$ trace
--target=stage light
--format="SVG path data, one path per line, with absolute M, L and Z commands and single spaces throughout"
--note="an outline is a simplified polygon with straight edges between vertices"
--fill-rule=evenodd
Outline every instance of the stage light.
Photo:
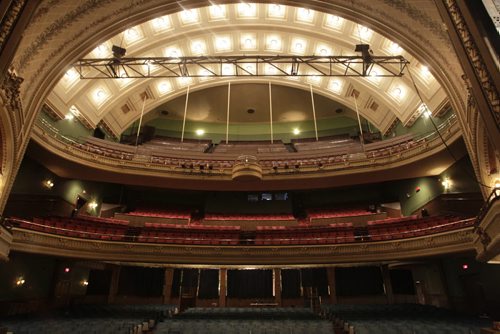
M 462 269 L 464 270 L 468 270 L 469 267 L 468 264 L 462 264 Z
M 68 267 L 65 267 L 64 270 L 65 273 L 68 273 L 72 270 Z

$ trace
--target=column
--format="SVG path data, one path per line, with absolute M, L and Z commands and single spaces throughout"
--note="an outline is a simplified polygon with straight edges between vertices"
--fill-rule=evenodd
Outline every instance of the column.
M 166 268 L 165 270 L 164 277 L 163 298 L 163 304 L 170 304 L 171 302 L 171 296 L 173 280 L 174 273 L 174 269 L 172 268 Z
M 390 277 L 390 273 L 389 269 L 387 265 L 382 265 L 381 268 L 382 276 L 386 294 L 388 304 L 394 304 L 394 296 Z
M 219 271 L 219 307 L 226 307 L 226 303 L 227 285 L 227 269 L 223 268 L 222 267 Z
M 118 291 L 118 287 L 121 268 L 120 266 L 116 265 L 112 266 L 112 274 L 109 291 L 108 298 L 108 304 L 113 304 L 115 300 Z
M 275 299 L 275 303 L 280 307 L 282 306 L 282 302 L 281 279 L 281 270 L 280 268 L 277 268 L 273 269 L 273 279 L 274 287 Z
M 330 298 L 329 300 L 330 304 L 337 304 L 338 302 L 337 300 L 336 287 L 335 268 L 336 267 L 331 267 L 327 268 L 327 274 L 328 284 L 330 291 Z

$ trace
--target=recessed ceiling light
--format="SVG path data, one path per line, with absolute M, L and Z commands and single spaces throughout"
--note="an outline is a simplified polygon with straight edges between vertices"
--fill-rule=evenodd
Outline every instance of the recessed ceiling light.
M 215 42 L 215 46 L 217 51 L 226 51 L 231 50 L 231 42 L 229 37 L 227 36 L 219 36 L 221 37 L 216 37 Z
M 226 7 L 223 5 L 219 5 L 215 4 L 210 6 L 209 11 L 211 18 L 216 19 L 225 18 L 226 16 Z
M 163 17 L 156 18 L 151 21 L 151 23 L 153 27 L 156 31 L 159 31 L 164 30 L 170 28 L 171 25 L 169 16 L 161 16 Z
M 165 94 L 171 91 L 172 91 L 172 86 L 170 82 L 171 81 L 160 81 L 157 87 L 160 94 Z
M 299 38 L 294 38 L 292 41 L 292 46 L 290 51 L 293 53 L 303 54 L 306 51 L 307 41 L 303 39 Z
M 297 11 L 297 20 L 305 22 L 312 22 L 314 18 L 314 11 L 311 10 L 307 8 L 299 8 Z
M 355 29 L 354 33 L 357 38 L 360 38 L 366 41 L 371 39 L 372 35 L 373 35 L 373 31 L 367 27 L 360 25 L 355 25 Z
M 94 91 L 93 96 L 94 101 L 98 103 L 101 103 L 107 98 L 108 94 L 101 88 L 99 88 Z
M 339 80 L 341 79 L 331 79 L 328 85 L 328 89 L 331 91 L 335 92 L 335 93 L 339 94 L 342 88 L 342 82 Z
M 194 54 L 202 54 L 206 53 L 206 44 L 202 41 L 196 41 L 191 44 L 191 49 Z
M 93 52 L 94 54 L 100 57 L 107 55 L 109 53 L 109 49 L 106 44 L 102 44 L 98 46 L 93 50 Z
M 257 13 L 257 8 L 256 4 L 252 3 L 241 3 L 237 5 L 237 10 L 238 16 L 243 17 L 255 17 Z
M 317 85 L 319 85 L 321 83 L 322 77 L 321 77 L 318 75 L 314 74 L 310 74 L 308 77 L 307 81 L 310 83 Z
M 284 18 L 285 16 L 285 6 L 284 6 L 277 4 L 272 4 L 268 6 L 268 15 L 269 17 L 280 18 Z
M 326 19 L 326 26 L 328 26 L 334 28 L 339 28 L 343 25 L 344 21 L 343 18 L 340 17 L 335 15 L 327 14 Z
M 196 9 L 187 9 L 179 13 L 181 14 L 180 15 L 181 21 L 184 25 L 185 24 L 195 23 L 199 21 L 199 17 L 198 12 Z
M 229 64 L 224 64 L 222 67 L 222 74 L 225 75 L 233 75 L 234 73 L 234 66 Z
M 398 53 L 402 51 L 402 49 L 399 45 L 398 43 L 392 42 L 391 41 L 390 50 L 394 53 Z
M 278 69 L 274 66 L 270 65 L 267 65 L 265 69 L 265 73 L 268 75 L 274 75 L 278 73 Z
M 270 36 L 267 40 L 267 49 L 277 51 L 277 50 L 281 50 L 281 40 L 279 37 L 275 36 Z
M 166 57 L 168 57 L 177 58 L 182 56 L 181 50 L 175 47 L 170 47 L 166 49 L 164 53 Z
M 424 77 L 427 77 L 431 75 L 430 71 L 428 67 L 424 65 L 422 65 L 420 69 L 421 73 Z

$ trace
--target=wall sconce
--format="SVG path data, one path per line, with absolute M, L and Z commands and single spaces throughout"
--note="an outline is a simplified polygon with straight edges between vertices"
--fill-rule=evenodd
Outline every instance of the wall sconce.
M 43 186 L 48 189 L 49 189 L 49 190 L 53 188 L 54 184 L 54 182 L 52 180 L 48 179 L 44 181 L 43 182 Z
M 25 283 L 25 279 L 21 276 L 17 278 L 15 283 L 17 287 L 18 286 L 19 287 L 24 285 Z
M 452 183 L 450 179 L 449 178 L 445 178 L 442 182 L 442 184 L 445 190 L 449 190 L 451 187 Z

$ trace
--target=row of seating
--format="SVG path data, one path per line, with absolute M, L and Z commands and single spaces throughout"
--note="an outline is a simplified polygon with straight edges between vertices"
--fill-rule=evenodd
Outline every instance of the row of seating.
M 315 227 L 299 226 L 284 226 L 268 229 L 258 229 L 254 232 L 240 231 L 241 226 L 217 226 L 162 224 L 149 223 L 143 227 L 130 227 L 123 225 L 104 225 L 98 222 L 66 218 L 35 218 L 32 222 L 16 219 L 11 220 L 17 227 L 48 233 L 72 237 L 96 239 L 111 241 L 134 241 L 156 243 L 192 244 L 215 245 L 236 245 L 242 243 L 246 244 L 265 245 L 314 244 L 345 243 L 361 241 L 380 241 L 414 237 L 448 231 L 473 225 L 473 219 L 459 219 L 455 217 L 427 217 L 425 218 L 397 222 L 392 224 L 376 225 L 371 225 L 360 231 L 349 223 L 333 224 L 326 226 Z
M 75 146 L 81 149 L 95 154 L 122 160 L 133 160 L 137 154 L 149 157 L 149 162 L 166 165 L 176 168 L 183 166 L 196 166 L 198 171 L 205 170 L 205 166 L 211 166 L 214 171 L 233 167 L 234 161 L 221 158 L 220 154 L 248 152 L 249 147 L 255 146 L 256 154 L 262 154 L 262 166 L 270 168 L 284 166 L 318 166 L 322 167 L 334 164 L 343 163 L 349 160 L 352 154 L 363 152 L 360 144 L 349 139 L 329 140 L 325 139 L 315 142 L 294 143 L 298 152 L 303 152 L 301 159 L 294 159 L 295 153 L 290 153 L 282 143 L 266 144 L 262 143 L 244 144 L 240 143 L 220 144 L 215 148 L 216 158 L 212 159 L 208 156 L 202 160 L 179 156 L 179 152 L 188 151 L 200 154 L 208 149 L 210 143 L 205 141 L 195 142 L 180 142 L 174 139 L 153 140 L 138 147 L 101 140 L 90 137 L 85 139 L 83 143 L 74 142 Z M 423 143 L 401 136 L 402 137 L 365 145 L 363 157 L 368 158 L 374 158 L 398 153 L 404 150 L 410 149 Z M 284 155 L 277 159 L 272 160 L 265 156 L 276 153 Z M 311 154 L 312 148 L 316 148 L 312 158 Z M 346 146 L 345 140 L 353 142 Z M 308 146 L 313 147 L 308 150 Z
M 78 334 L 98 333 L 107 334 L 114 334 L 118 333 L 131 334 L 149 333 L 153 331 L 157 324 L 165 319 L 168 314 L 174 309 L 174 305 L 81 305 L 64 311 L 39 318 L 34 316 L 2 319 L 0 323 L 0 328 L 6 328 L 8 332 L 19 334 L 65 334 L 69 333 Z
M 319 317 L 308 308 L 252 307 L 227 307 L 223 308 L 190 308 L 183 313 L 158 325 L 154 333 L 180 333 L 184 334 L 191 333 L 195 334 L 202 333 L 228 333 L 232 334 L 251 333 L 274 333 L 278 334 L 303 333 L 333 334 L 333 328 L 330 322 Z
M 243 220 L 295 220 L 294 216 L 290 214 L 256 214 L 252 215 L 234 214 L 206 214 L 204 220 L 233 220 L 231 221 Z
M 178 219 L 190 219 L 191 215 L 189 211 L 173 210 L 167 210 L 156 208 L 140 208 L 142 209 L 137 209 L 133 211 L 128 212 L 128 215 L 140 216 L 151 217 L 158 217 Z
M 375 241 L 388 240 L 421 236 L 448 231 L 473 225 L 474 221 L 473 219 L 460 219 L 457 217 L 446 216 L 448 217 L 429 217 L 418 219 L 413 219 L 398 221 L 392 223 L 388 223 L 368 226 L 368 230 L 370 238 Z
M 439 308 L 427 305 L 409 304 L 379 305 L 346 305 L 339 304 L 335 305 L 322 305 L 322 313 L 325 318 L 332 320 L 337 324 L 342 324 L 344 328 L 351 329 L 356 333 L 367 334 L 412 334 L 416 333 L 433 334 L 479 334 L 482 327 L 487 327 L 489 324 L 484 319 L 456 314 L 449 310 Z
M 354 216 L 369 215 L 373 213 L 365 208 L 336 208 L 334 209 L 318 209 L 308 210 L 307 214 L 310 218 L 314 219 L 327 218 L 341 217 Z

